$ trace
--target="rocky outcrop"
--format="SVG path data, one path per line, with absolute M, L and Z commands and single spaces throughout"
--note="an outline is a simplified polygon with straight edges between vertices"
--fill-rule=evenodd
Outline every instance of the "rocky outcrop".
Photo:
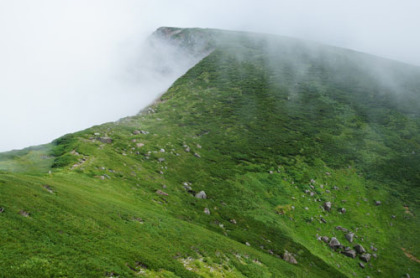
M 332 206 L 331 202 L 327 201 L 329 202 L 325 202 L 323 206 L 326 211 L 331 211 Z
M 363 254 L 360 256 L 360 259 L 366 262 L 369 262 L 371 258 L 371 254 L 367 253 Z
M 345 238 L 351 243 L 352 243 L 354 239 L 355 234 L 351 232 L 347 234 L 346 233 Z
M 361 245 L 359 244 L 358 244 L 354 246 L 354 248 L 358 254 L 362 254 L 366 252 L 365 248 Z
M 340 247 L 341 245 L 337 238 L 333 237 L 332 237 L 329 243 L 329 246 L 334 249 L 336 249 Z
M 196 198 L 201 199 L 207 199 L 207 195 L 206 195 L 205 191 L 201 191 L 195 195 Z
M 296 264 L 298 263 L 294 256 L 289 252 L 286 249 L 283 256 L 283 260 L 292 264 Z
M 346 256 L 351 258 L 355 258 L 356 256 L 356 251 L 348 247 L 349 248 L 346 248 L 343 252 L 342 250 L 342 254 Z

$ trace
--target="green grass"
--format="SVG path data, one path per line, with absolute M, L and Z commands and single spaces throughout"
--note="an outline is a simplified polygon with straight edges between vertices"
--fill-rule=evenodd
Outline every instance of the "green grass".
M 407 273 L 414 277 L 420 273 L 419 264 L 405 255 L 402 249 L 420 259 L 418 238 L 419 226 L 420 142 L 420 92 L 420 69 L 346 50 L 310 44 L 290 39 L 250 34 L 186 28 L 172 39 L 195 52 L 191 38 L 205 40 L 200 49 L 215 50 L 175 82 L 159 101 L 138 115 L 64 136 L 43 147 L 0 154 L 0 206 L 6 210 L 0 214 L 1 274 L 6 277 L 321 277 L 400 277 Z M 356 233 L 355 244 L 360 243 L 371 252 L 370 245 L 378 248 L 377 255 L 363 269 L 358 266 L 359 259 L 351 259 L 332 250 L 316 236 L 336 236 L 343 245 L 351 246 L 336 226 L 344 227 Z M 209 198 L 199 200 L 183 187 L 186 181 L 195 193 L 204 190 Z M 396 77 L 391 87 L 377 74 L 371 74 L 379 67 L 386 76 Z M 281 259 L 286 250 L 294 254 L 299 264 L 293 265 Z M 321 207 L 325 201 L 332 201 L 332 210 L 326 213 Z M 99 142 L 98 137 L 112 137 L 111 144 Z M 166 192 L 167 196 L 156 194 L 157 189 Z M 342 206 L 348 211 L 344 214 L 337 212 Z M 148 131 L 134 136 L 134 130 Z M 205 208 L 210 209 L 210 216 L 204 213 Z M 383 205 L 374 206 L 377 199 Z

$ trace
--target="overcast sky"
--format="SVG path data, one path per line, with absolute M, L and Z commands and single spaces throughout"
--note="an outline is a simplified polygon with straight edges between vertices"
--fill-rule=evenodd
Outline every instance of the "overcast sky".
M 140 55 L 141 43 L 159 26 L 202 27 L 263 32 L 303 38 L 362 51 L 414 64 L 420 65 L 420 38 L 419 34 L 420 20 L 420 0 L 354 0 L 350 1 L 324 0 L 245 0 L 241 1 L 135 0 L 0 0 L 0 152 L 48 142 L 64 134 L 137 113 L 143 107 L 148 104 L 170 85 L 185 69 L 181 67 L 175 70 L 175 74 L 161 80 L 149 71 L 151 62 Z M 134 61 L 139 70 L 132 72 Z

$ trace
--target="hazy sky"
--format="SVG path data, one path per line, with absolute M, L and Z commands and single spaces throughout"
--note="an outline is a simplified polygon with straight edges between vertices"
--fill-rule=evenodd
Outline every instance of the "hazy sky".
M 420 0 L 340 0 L 279 0 L 239 1 L 135 0 L 0 0 L 0 152 L 48 142 L 66 133 L 134 114 L 165 90 L 186 68 L 174 67 L 174 74 L 163 79 L 154 73 L 153 61 L 141 55 L 141 44 L 150 33 L 160 26 L 199 27 L 254 31 L 298 37 L 349 48 L 415 64 L 420 65 L 420 37 L 418 33 L 420 26 Z

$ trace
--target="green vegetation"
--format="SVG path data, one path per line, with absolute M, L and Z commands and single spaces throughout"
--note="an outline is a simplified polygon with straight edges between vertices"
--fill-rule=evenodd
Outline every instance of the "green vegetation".
M 417 239 L 419 231 L 420 137 L 420 69 L 346 50 L 311 44 L 291 39 L 242 33 L 182 28 L 171 39 L 194 52 L 194 43 L 200 42 L 199 51 L 213 51 L 183 76 L 155 103 L 138 115 L 64 136 L 45 146 L 0 155 L 0 207 L 5 210 L 0 214 L 1 272 L 4 277 L 351 277 L 401 277 L 407 273 L 414 277 L 420 274 L 420 245 Z M 346 257 L 319 240 L 320 236 L 336 237 L 345 247 L 360 244 L 377 257 L 359 267 L 360 259 Z M 337 226 L 345 227 L 356 235 L 353 243 L 349 243 Z M 283 259 L 286 249 L 297 261 L 296 265 Z M 193 195 L 204 190 L 208 198 L 200 200 Z M 332 202 L 332 211 L 325 211 L 323 207 L 326 201 Z

